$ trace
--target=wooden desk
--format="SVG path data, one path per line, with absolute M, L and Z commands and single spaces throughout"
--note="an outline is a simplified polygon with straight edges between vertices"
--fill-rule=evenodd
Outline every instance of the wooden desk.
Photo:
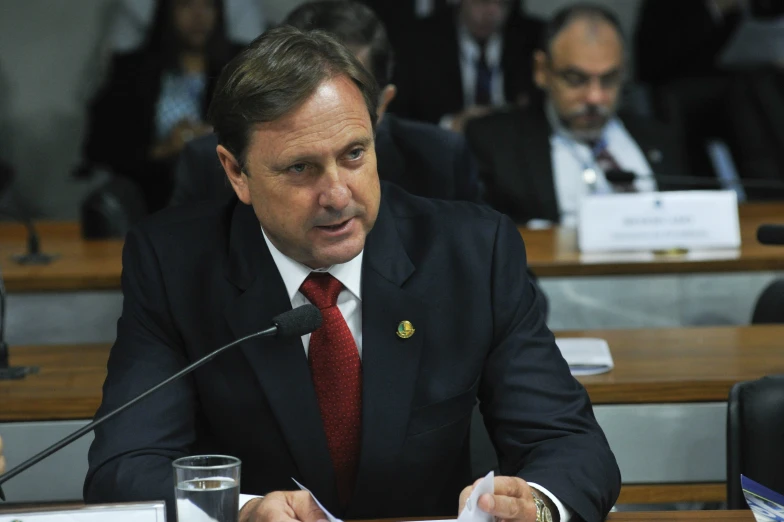
M 784 343 L 784 325 L 761 325 L 752 327 L 729 327 L 558 332 L 556 337 L 599 337 L 608 340 L 616 366 L 612 372 L 601 375 L 580 377 L 595 405 L 645 403 L 726 402 L 732 384 L 776 373 L 784 373 L 784 352 L 776 348 Z M 81 419 L 91 418 L 100 402 L 101 388 L 106 375 L 106 365 L 110 344 L 93 345 L 12 347 L 10 364 L 41 366 L 41 373 L 20 381 L 0 382 L 0 421 L 28 420 Z
M 574 229 L 520 230 L 527 246 L 529 265 L 539 277 L 557 277 L 603 275 L 627 275 L 784 270 L 784 248 L 767 247 L 757 244 L 756 231 L 758 224 L 784 221 L 784 203 L 755 203 L 740 206 L 742 247 L 736 251 L 695 252 L 682 256 L 664 257 L 646 253 L 583 255 L 578 252 L 576 233 Z M 58 253 L 62 257 L 48 266 L 21 266 L 10 260 L 10 255 L 25 252 L 26 229 L 18 224 L 0 223 L 0 264 L 9 292 L 118 289 L 120 285 L 122 240 L 86 241 L 81 238 L 79 224 L 70 222 L 42 222 L 37 224 L 43 250 L 49 253 Z
M 784 326 L 768 326 L 562 332 L 557 337 L 603 337 L 610 344 L 616 367 L 611 373 L 580 378 L 595 405 L 714 402 L 726 401 L 730 389 L 736 382 L 758 378 L 773 373 L 784 373 L 784 354 L 775 348 L 784 340 Z M 41 373 L 20 381 L 0 382 L 0 422 L 44 420 L 76 420 L 92 418 L 101 401 L 101 388 L 106 375 L 106 364 L 110 345 L 92 345 L 27 347 L 12 347 L 11 365 L 36 365 L 41 367 Z M 619 503 L 625 504 L 702 501 L 723 501 L 725 493 L 724 483 L 624 485 Z
M 12 261 L 11 256 L 26 252 L 26 227 L 18 224 L 0 223 L 0 268 L 9 292 L 88 290 L 119 289 L 122 264 L 121 259 L 123 241 L 117 240 L 85 241 L 81 236 L 79 224 L 71 222 L 41 222 L 36 224 L 41 241 L 42 251 L 52 254 L 59 254 L 60 257 L 48 265 L 36 266 L 23 266 Z
M 614 522 L 624 522 L 628 521 L 643 522 L 686 522 L 696 520 L 715 520 L 739 522 L 752 522 L 755 520 L 750 510 L 743 511 L 685 511 L 663 512 L 633 512 L 611 513 L 606 520 Z
M 784 203 L 753 203 L 739 206 L 742 246 L 739 250 L 723 251 L 695 252 L 677 256 L 661 256 L 646 252 L 581 255 L 577 248 L 576 230 L 558 228 L 543 230 L 529 230 L 521 227 L 520 231 L 526 243 L 529 267 L 540 277 L 551 277 L 693 273 L 722 272 L 770 271 L 784 269 L 784 248 L 767 247 L 759 244 L 756 239 L 757 226 L 764 223 L 776 223 L 784 221 Z

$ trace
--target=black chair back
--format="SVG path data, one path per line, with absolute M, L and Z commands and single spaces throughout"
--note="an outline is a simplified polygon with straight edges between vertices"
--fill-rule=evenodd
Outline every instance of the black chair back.
M 784 375 L 765 377 L 755 381 L 740 382 L 733 387 L 729 395 L 727 430 L 727 497 L 728 509 L 748 509 L 743 494 L 740 481 L 741 474 L 775 491 L 784 493 Z
M 115 175 L 111 180 L 88 195 L 81 207 L 81 226 L 83 238 L 91 239 L 124 238 L 129 229 L 147 214 L 147 210 L 143 193 L 133 180 Z

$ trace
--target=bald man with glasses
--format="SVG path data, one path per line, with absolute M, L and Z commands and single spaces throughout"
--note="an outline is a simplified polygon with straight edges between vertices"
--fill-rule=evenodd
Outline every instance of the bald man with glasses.
M 617 112 L 620 94 L 626 77 L 624 40 L 617 18 L 603 7 L 588 4 L 576 4 L 556 14 L 546 28 L 541 48 L 534 56 L 534 82 L 545 94 L 543 103 L 535 107 L 522 108 L 495 114 L 470 122 L 466 130 L 466 136 L 480 164 L 480 173 L 487 185 L 487 199 L 493 206 L 521 223 L 543 220 L 554 224 L 575 225 L 580 200 L 588 194 L 663 190 L 667 188 L 656 177 L 684 175 L 684 156 L 671 130 L 659 124 Z M 618 172 L 635 175 L 633 181 L 618 183 Z

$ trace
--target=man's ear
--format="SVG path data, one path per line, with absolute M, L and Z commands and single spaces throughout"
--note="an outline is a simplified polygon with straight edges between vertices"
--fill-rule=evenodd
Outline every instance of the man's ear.
M 534 81 L 539 88 L 543 90 L 546 90 L 548 86 L 548 61 L 549 59 L 546 53 L 540 50 L 535 51 L 533 56 L 534 60 Z
M 377 124 L 380 123 L 389 105 L 395 97 L 397 93 L 397 87 L 393 84 L 387 84 L 383 89 L 380 96 L 379 103 L 377 110 Z
M 226 174 L 228 179 L 240 201 L 246 204 L 250 204 L 251 202 L 247 176 L 244 172 L 241 165 L 232 153 L 222 145 L 218 145 L 216 149 L 217 154 Z

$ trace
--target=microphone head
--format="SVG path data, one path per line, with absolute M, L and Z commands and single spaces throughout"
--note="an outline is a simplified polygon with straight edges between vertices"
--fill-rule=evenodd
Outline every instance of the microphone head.
M 276 338 L 287 337 L 300 336 L 311 333 L 320 327 L 322 322 L 322 315 L 319 309 L 310 303 L 280 314 L 271 320 L 277 327 Z
M 757 238 L 758 242 L 764 245 L 784 245 L 784 225 L 763 224 L 758 227 L 757 232 Z
M 636 177 L 634 173 L 629 171 L 614 169 L 612 169 L 605 172 L 605 176 L 608 182 L 612 184 L 627 184 L 635 182 Z

